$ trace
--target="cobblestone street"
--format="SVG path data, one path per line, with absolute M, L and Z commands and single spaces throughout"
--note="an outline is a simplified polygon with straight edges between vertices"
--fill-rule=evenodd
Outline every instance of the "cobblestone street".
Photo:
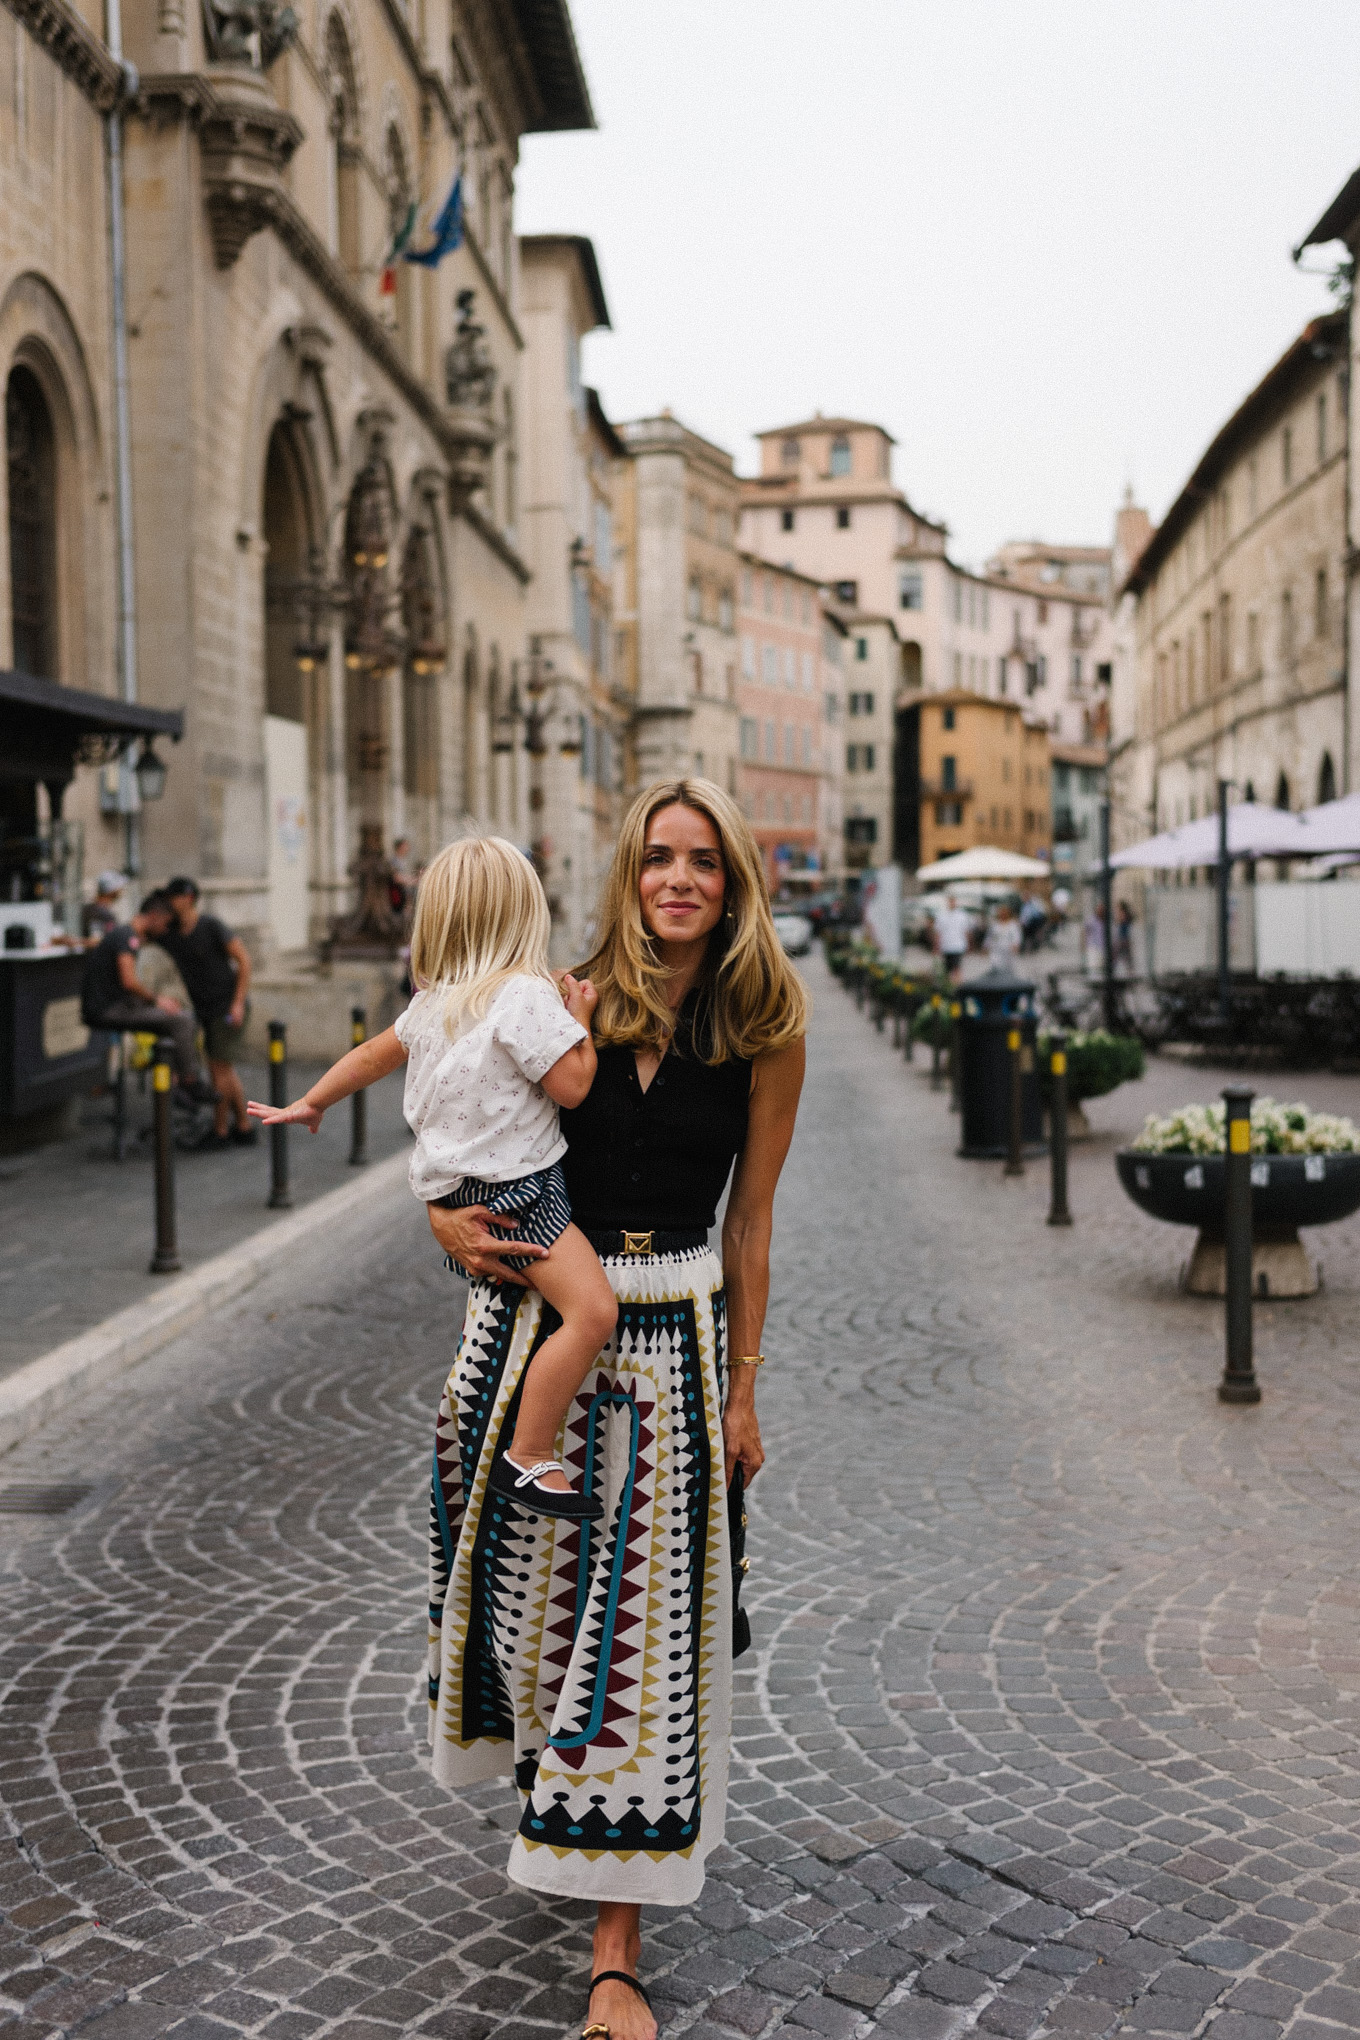
M 750 1497 L 754 1650 L 737 1668 L 737 1749 L 727 1834 L 697 1907 L 645 1915 L 645 1965 L 666 2033 L 827 2036 L 1213 2034 L 1215 2040 L 1318 2040 L 1360 2030 L 1360 1586 L 1354 1565 L 1360 1431 L 1356 1222 L 1317 1240 L 1328 1282 L 1316 1299 L 1257 1310 L 1258 1410 L 1219 1406 L 1223 1307 L 1178 1295 L 1173 1275 L 1189 1241 L 1133 1211 L 1112 1179 L 1112 1133 L 1175 1094 L 1212 1097 L 1218 1080 L 1181 1069 L 1091 1108 L 1106 1136 L 1073 1151 L 1071 1233 L 1046 1229 L 1047 1172 L 959 1162 L 947 1103 L 876 1034 L 814 958 L 810 1087 L 780 1202 L 761 1409 L 771 1461 Z M 64 1515 L 0 1514 L 4 1703 L 0 1734 L 5 2035 L 356 2040 L 522 2040 L 580 2030 L 589 1911 L 510 1888 L 500 1874 L 518 1809 L 504 1785 L 453 1800 L 429 1782 L 423 1756 L 424 1483 L 435 1400 L 463 1298 L 402 1192 L 262 1282 L 239 1313 L 185 1338 L 7 1457 L 0 1485 L 72 1483 L 90 1490 Z M 1317 1085 L 1284 1078 L 1261 1088 L 1322 1099 Z

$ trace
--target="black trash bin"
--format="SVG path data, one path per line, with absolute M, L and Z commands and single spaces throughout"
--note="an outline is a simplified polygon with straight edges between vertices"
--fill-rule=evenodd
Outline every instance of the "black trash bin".
M 1038 1154 L 1044 1151 L 1042 1105 L 1036 1050 L 1037 1022 L 1034 1001 L 1035 986 L 1003 965 L 959 987 L 962 1011 L 957 1024 L 962 1138 L 958 1153 L 966 1158 L 1002 1158 L 1008 1153 L 1011 1091 L 1011 1055 L 1007 1037 L 1018 1027 L 1022 1042 L 1022 1137 L 1025 1153 Z

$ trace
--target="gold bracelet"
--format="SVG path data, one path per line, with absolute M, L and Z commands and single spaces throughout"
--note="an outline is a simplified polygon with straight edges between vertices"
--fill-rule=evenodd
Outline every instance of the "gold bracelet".
M 756 1355 L 746 1356 L 732 1356 L 729 1361 L 729 1366 L 759 1366 L 765 1364 L 765 1356 L 761 1353 Z

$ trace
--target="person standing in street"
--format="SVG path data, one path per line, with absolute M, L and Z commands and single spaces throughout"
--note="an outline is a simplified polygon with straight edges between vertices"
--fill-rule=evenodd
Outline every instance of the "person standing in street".
M 950 980 L 957 983 L 961 970 L 964 956 L 968 950 L 971 924 L 968 914 L 959 908 L 952 893 L 947 893 L 943 910 L 936 918 L 935 927 L 936 947 Z
M 173 916 L 165 931 L 152 938 L 170 955 L 183 981 L 204 1034 L 205 1052 L 216 1093 L 215 1124 L 199 1145 L 208 1151 L 258 1144 L 258 1131 L 248 1120 L 244 1090 L 234 1064 L 243 1039 L 252 963 L 244 943 L 217 917 L 199 910 L 199 887 L 190 877 L 174 877 L 164 889 Z
M 987 931 L 986 952 L 994 968 L 1013 966 L 1021 948 L 1021 926 L 1009 907 L 1003 904 L 998 906 Z
M 617 1325 L 567 1416 L 562 1447 L 606 1506 L 602 1521 L 585 1529 L 523 1514 L 486 1483 L 509 1441 L 522 1378 L 543 1337 L 543 1302 L 513 1263 L 543 1253 L 485 1207 L 426 1207 L 438 1242 L 473 1278 L 463 1333 L 440 1406 L 432 1478 L 430 1702 L 434 1778 L 453 1792 L 498 1775 L 516 1781 L 522 1810 L 507 1869 L 513 1884 L 597 1907 L 585 2029 L 599 2040 L 655 2040 L 657 2026 L 639 1970 L 642 1908 L 692 1906 L 724 1834 L 735 1634 L 729 1512 L 764 1461 L 754 1400 L 769 1289 L 774 1193 L 793 1132 L 803 1073 L 807 998 L 771 923 L 760 851 L 736 802 L 714 783 L 696 779 L 650 786 L 624 818 L 604 892 L 596 951 L 582 968 L 596 987 L 597 1076 L 581 1105 L 561 1115 L 569 1198 L 620 1302 Z M 708 1240 L 730 1174 L 720 1260 Z
M 172 1040 L 177 1081 L 195 1104 L 214 1100 L 214 1088 L 204 1077 L 198 1061 L 195 1020 L 173 998 L 158 995 L 138 979 L 136 957 L 147 942 L 159 942 L 174 920 L 173 911 L 164 893 L 148 894 L 128 924 L 115 926 L 100 938 L 87 956 L 82 977 L 81 1004 L 83 1023 L 93 1031 L 149 1033 Z
M 1135 919 L 1132 908 L 1127 900 L 1121 900 L 1116 909 L 1113 943 L 1113 960 L 1116 968 L 1123 968 L 1132 975 L 1134 967 L 1132 936 Z

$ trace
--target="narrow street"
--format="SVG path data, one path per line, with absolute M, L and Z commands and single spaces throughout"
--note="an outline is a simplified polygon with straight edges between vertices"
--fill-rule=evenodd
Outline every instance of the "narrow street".
M 1257 1312 L 1258 1411 L 1220 1407 L 1221 1307 L 1176 1293 L 1178 1237 L 1134 1211 L 1114 1184 L 1109 1135 L 1073 1152 L 1073 1231 L 1045 1228 L 1046 1174 L 957 1161 L 948 1107 L 811 960 L 816 1009 L 807 1100 L 780 1201 L 762 1409 L 771 1461 L 751 1496 L 749 1596 L 757 1647 L 737 1668 L 738 1741 L 727 1838 L 697 1907 L 647 1915 L 645 1968 L 667 2032 L 919 2036 L 1213 2032 L 1214 2040 L 1318 2040 L 1360 2030 L 1360 1662 L 1353 1530 L 1360 1475 L 1357 1264 L 1350 1225 L 1319 1241 L 1328 1283 L 1316 1299 Z M 429 1782 L 423 1760 L 424 1482 L 434 1399 L 456 1337 L 461 1297 L 405 1195 L 395 1196 L 4 1460 L 0 1509 L 21 1483 L 89 1489 L 61 1515 L 0 1514 L 3 1663 L 0 1984 L 11 2040 L 225 2037 L 522 2040 L 580 2030 L 588 1959 L 587 1908 L 511 1889 L 500 1874 L 517 1811 L 507 1786 L 454 1800 Z M 1149 1105 L 1134 1088 L 1092 1108 L 1097 1127 L 1135 1129 Z M 1212 1095 L 1212 1079 L 1182 1071 L 1184 1096 Z

